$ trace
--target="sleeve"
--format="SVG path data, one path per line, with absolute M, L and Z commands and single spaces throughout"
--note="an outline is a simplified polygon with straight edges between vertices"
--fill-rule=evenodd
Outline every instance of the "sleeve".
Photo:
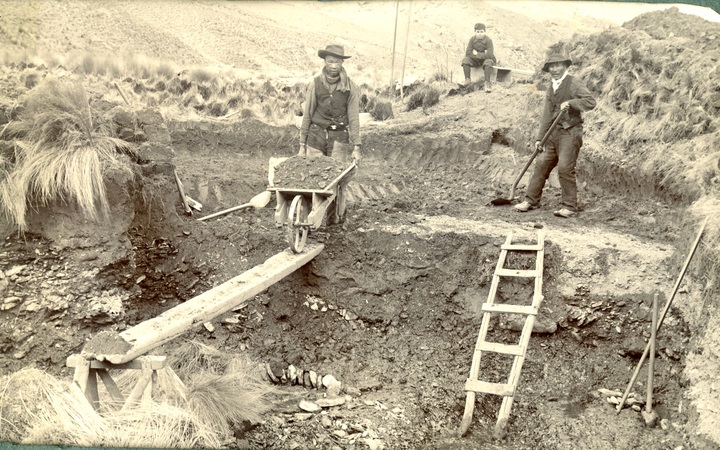
M 552 87 L 551 85 L 546 93 L 543 110 L 542 116 L 540 122 L 540 129 L 536 140 L 541 141 L 547 132 L 551 125 L 554 119 L 552 116 L 552 105 L 550 100 L 550 96 L 552 91 Z
M 596 106 L 596 101 L 583 81 L 573 76 L 572 91 L 572 99 L 568 101 L 569 106 L 574 109 L 581 111 L 588 111 L 594 109 Z
M 466 52 L 465 56 L 473 56 L 474 47 L 473 46 L 474 41 L 474 37 L 475 36 L 471 37 L 466 48 Z
M 359 112 L 359 89 L 352 80 L 350 83 L 350 92 L 348 100 L 348 110 L 347 112 L 349 124 L 349 140 L 355 145 L 361 145 Z
M 485 53 L 485 58 L 489 58 L 494 59 L 494 46 L 492 40 L 493 39 L 487 38 Z
M 313 78 L 309 84 L 306 93 L 303 110 L 303 117 L 300 129 L 300 143 L 301 145 L 306 143 L 312 116 L 317 106 L 315 92 L 315 83 Z

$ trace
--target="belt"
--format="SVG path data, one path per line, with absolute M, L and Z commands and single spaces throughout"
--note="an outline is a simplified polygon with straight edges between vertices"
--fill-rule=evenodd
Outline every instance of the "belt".
M 328 131 L 346 131 L 347 128 L 346 125 L 342 124 L 331 124 L 325 129 Z

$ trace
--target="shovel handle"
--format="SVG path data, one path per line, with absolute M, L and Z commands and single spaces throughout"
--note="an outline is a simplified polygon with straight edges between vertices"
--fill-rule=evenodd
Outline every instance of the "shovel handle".
M 202 217 L 197 220 L 202 221 L 217 217 L 228 214 L 232 212 L 251 207 L 254 206 L 250 203 L 247 203 L 240 205 L 221 211 Z
M 510 196 L 510 200 L 513 200 L 515 197 L 515 191 L 520 181 L 529 167 L 536 157 L 541 151 L 542 146 L 544 146 L 551 133 L 555 128 L 566 110 L 562 110 L 556 117 L 547 131 L 540 142 L 539 148 L 536 148 L 530 158 L 526 163 L 521 171 L 515 179 L 512 186 Z

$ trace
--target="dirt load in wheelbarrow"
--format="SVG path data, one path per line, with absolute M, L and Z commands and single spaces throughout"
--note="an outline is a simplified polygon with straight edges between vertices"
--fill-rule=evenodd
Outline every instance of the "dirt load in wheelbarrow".
M 302 251 L 310 230 L 317 230 L 322 224 L 327 215 L 327 223 L 339 222 L 344 219 L 345 209 L 345 198 L 344 187 L 358 169 L 354 162 L 349 165 L 329 157 L 321 157 L 307 158 L 296 156 L 287 159 L 274 167 L 271 187 L 267 189 L 275 192 L 277 203 L 275 215 L 275 223 L 277 227 L 285 227 L 288 242 L 292 251 L 298 253 Z

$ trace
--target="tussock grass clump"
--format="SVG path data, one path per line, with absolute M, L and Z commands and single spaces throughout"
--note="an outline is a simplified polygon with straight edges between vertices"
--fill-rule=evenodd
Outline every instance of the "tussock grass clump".
M 259 378 L 259 365 L 246 357 L 226 353 L 200 343 L 191 342 L 185 344 L 169 358 L 170 366 L 159 371 L 152 401 L 143 400 L 132 408 L 120 411 L 121 405 L 114 404 L 104 389 L 100 389 L 100 411 L 95 411 L 78 388 L 71 382 L 62 381 L 36 369 L 26 369 L 0 378 L 0 440 L 30 444 L 48 444 L 96 447 L 185 448 L 221 448 L 232 438 L 230 425 L 247 421 L 258 423 L 279 395 L 278 389 Z M 138 370 L 124 370 L 110 373 L 126 398 L 139 376 Z
M 441 92 L 436 88 L 429 86 L 425 86 L 420 89 L 412 93 L 409 98 L 407 104 L 407 111 L 409 111 L 422 107 L 424 111 L 431 107 L 439 102 Z
M 717 119 L 720 106 L 718 99 L 714 74 L 717 65 L 712 52 L 700 52 L 688 50 L 694 45 L 685 38 L 677 38 L 664 32 L 650 34 L 651 26 L 647 19 L 651 16 L 656 17 L 655 29 L 662 30 L 662 20 L 674 23 L 681 20 L 692 20 L 698 22 L 688 29 L 701 29 L 704 21 L 699 18 L 687 19 L 673 7 L 667 12 L 646 14 L 620 28 L 611 28 L 597 35 L 576 37 L 566 45 L 571 57 L 578 67 L 577 74 L 587 82 L 590 89 L 598 93 L 599 105 L 608 110 L 625 113 L 637 118 L 633 121 L 625 122 L 615 129 L 614 136 L 625 145 L 651 140 L 657 142 L 670 142 L 682 139 L 688 139 L 717 130 Z
M 114 137 L 109 126 L 98 119 L 92 110 L 86 92 L 80 82 L 62 82 L 50 79 L 29 92 L 25 109 L 21 114 L 15 132 L 24 137 L 16 142 L 16 163 L 0 183 L 0 207 L 22 232 L 26 227 L 27 205 L 42 206 L 58 201 L 76 204 L 87 217 L 94 220 L 107 213 L 108 208 L 103 173 L 108 170 L 131 171 L 119 152 L 126 150 L 127 143 Z

